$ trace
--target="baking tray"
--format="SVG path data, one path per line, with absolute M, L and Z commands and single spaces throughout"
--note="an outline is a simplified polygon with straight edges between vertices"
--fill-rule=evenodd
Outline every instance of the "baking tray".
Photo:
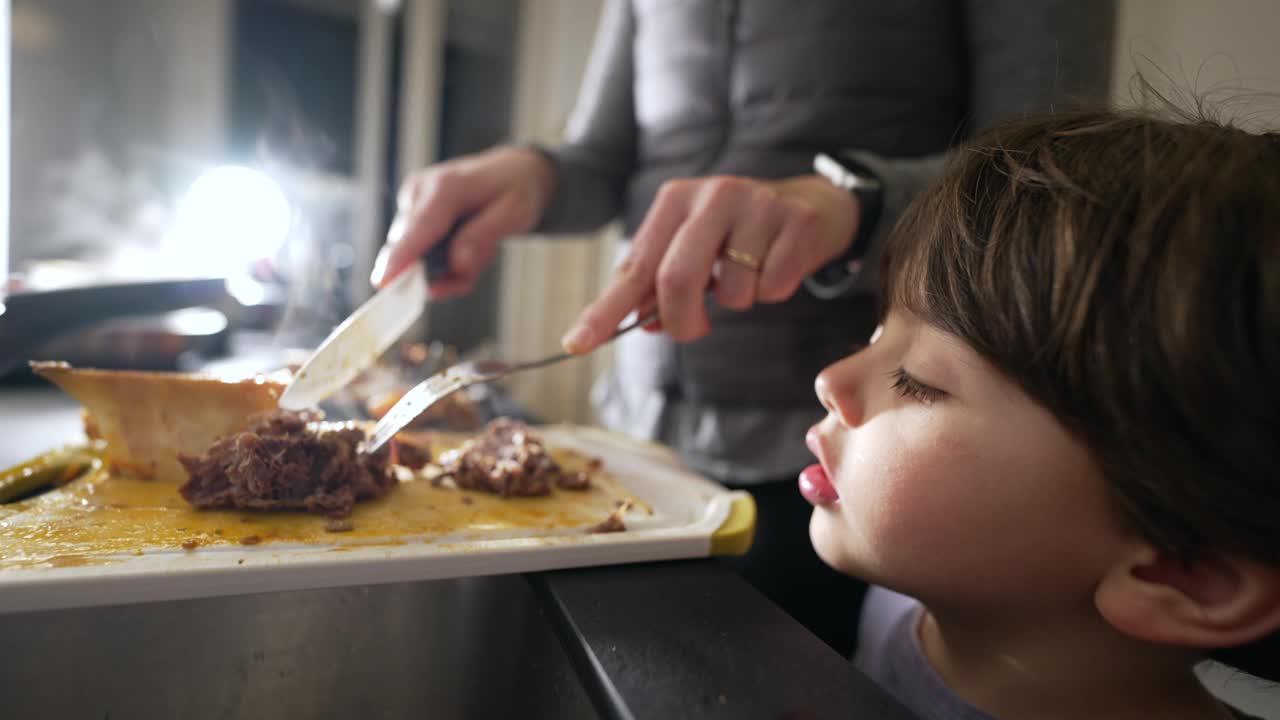
M 592 427 L 560 425 L 539 427 L 549 447 L 562 448 L 602 459 L 606 471 L 652 511 L 628 514 L 626 532 L 589 534 L 584 528 L 550 529 L 469 528 L 442 535 L 416 537 L 411 534 L 348 541 L 339 534 L 326 544 L 274 543 L 202 547 L 194 553 L 175 546 L 148 548 L 142 552 L 106 552 L 79 557 L 75 564 L 19 562 L 15 541 L 4 535 L 27 522 L 20 513 L 0 519 L 0 612 L 107 605 L 290 590 L 451 578 L 744 553 L 750 547 L 755 525 L 755 505 L 749 493 L 728 490 L 685 469 L 668 449 Z M 394 502 L 395 493 L 380 502 Z

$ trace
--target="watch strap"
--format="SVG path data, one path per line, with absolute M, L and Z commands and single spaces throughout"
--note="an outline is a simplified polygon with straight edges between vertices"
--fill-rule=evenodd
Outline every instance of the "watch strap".
M 844 294 L 852 287 L 854 279 L 861 270 L 861 261 L 877 228 L 883 205 L 883 183 L 876 174 L 845 152 L 839 151 L 831 153 L 819 153 L 814 159 L 814 170 L 837 186 L 856 195 L 860 202 L 859 224 L 853 240 L 847 250 L 820 268 L 806 280 L 806 287 L 818 297 L 827 299 Z

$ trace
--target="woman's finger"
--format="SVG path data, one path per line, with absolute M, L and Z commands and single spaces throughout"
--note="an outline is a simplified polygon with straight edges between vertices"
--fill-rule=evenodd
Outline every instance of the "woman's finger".
M 819 252 L 817 239 L 819 220 L 816 210 L 806 205 L 796 205 L 788 211 L 776 238 L 765 255 L 758 282 L 756 298 L 759 302 L 770 303 L 784 302 L 797 292 L 805 276 L 821 264 L 816 258 Z
M 411 193 L 413 204 L 397 215 L 388 233 L 387 242 L 376 261 L 371 280 L 377 286 L 382 287 L 423 255 L 452 229 L 462 213 L 463 193 L 456 180 L 450 180 L 451 176 L 440 177 L 440 172 L 435 177 L 422 180 Z
M 617 268 L 602 293 L 585 308 L 562 339 L 562 343 L 567 351 L 575 353 L 589 353 L 610 336 L 626 316 L 639 306 L 642 301 L 653 295 L 659 265 L 673 236 L 685 219 L 688 196 L 675 185 L 673 190 L 665 185 L 635 236 L 629 252 Z
M 525 207 L 521 197 L 514 194 L 506 194 L 483 208 L 463 223 L 454 234 L 450 251 L 450 265 L 452 274 L 465 277 L 477 277 L 491 265 L 503 238 L 527 230 L 533 223 L 529 210 Z
M 760 274 L 771 245 L 780 228 L 780 220 L 776 197 L 767 192 L 755 192 L 735 216 L 732 230 L 719 255 L 719 267 L 715 285 L 715 295 L 718 305 L 734 310 L 744 310 L 755 304 Z
M 409 211 L 416 203 L 416 199 L 422 184 L 424 174 L 428 171 L 419 171 L 410 175 L 401 183 L 396 196 L 396 201 L 397 215 Z
M 656 281 L 657 298 L 663 326 L 672 337 L 681 341 L 689 341 L 705 335 L 710 327 L 705 305 L 706 288 L 712 283 L 712 272 L 724 240 L 730 229 L 730 219 L 737 202 L 728 197 L 704 198 L 676 232 L 658 269 Z

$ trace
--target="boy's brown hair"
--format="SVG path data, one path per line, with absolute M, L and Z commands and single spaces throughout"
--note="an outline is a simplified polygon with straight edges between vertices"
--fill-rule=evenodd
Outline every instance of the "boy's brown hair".
M 957 152 L 944 179 L 909 208 L 893 231 L 882 274 L 884 299 L 965 340 L 1086 442 L 1100 462 L 1123 514 L 1151 541 L 1190 560 L 1201 550 L 1231 551 L 1280 567 L 1280 137 L 1256 135 L 1206 120 L 1164 120 L 1147 114 L 1091 111 L 1027 118 L 988 132 Z M 1221 658 L 1249 672 L 1275 679 L 1275 654 Z

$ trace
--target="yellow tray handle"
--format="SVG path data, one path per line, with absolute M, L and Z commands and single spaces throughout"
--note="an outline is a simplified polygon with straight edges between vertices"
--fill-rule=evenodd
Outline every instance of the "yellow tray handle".
M 732 500 L 728 516 L 722 524 L 711 536 L 711 555 L 723 556 L 728 555 L 736 556 L 743 555 L 750 549 L 753 541 L 756 522 L 756 506 L 753 496 L 746 492 L 738 492 Z

